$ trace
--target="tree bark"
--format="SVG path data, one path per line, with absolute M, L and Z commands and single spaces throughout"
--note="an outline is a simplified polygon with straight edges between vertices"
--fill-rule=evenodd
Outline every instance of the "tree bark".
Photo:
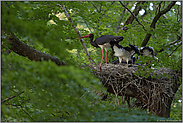
M 50 60 L 54 62 L 59 66 L 62 65 L 66 65 L 66 63 L 62 61 L 60 61 L 57 57 L 53 56 L 50 55 L 36 50 L 33 48 L 22 42 L 17 38 L 13 32 L 9 33 L 11 34 L 6 34 L 9 36 L 6 36 L 6 40 L 11 43 L 10 44 L 10 45 L 9 49 L 18 54 L 22 56 L 26 57 L 32 61 L 34 60 L 35 61 L 39 61 L 46 60 L 46 61 Z

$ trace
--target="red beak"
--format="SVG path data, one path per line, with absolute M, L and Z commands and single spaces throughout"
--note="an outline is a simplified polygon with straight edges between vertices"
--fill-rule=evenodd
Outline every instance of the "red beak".
M 90 35 L 91 34 L 84 36 L 83 37 L 79 37 L 78 39 L 85 38 L 89 37 Z

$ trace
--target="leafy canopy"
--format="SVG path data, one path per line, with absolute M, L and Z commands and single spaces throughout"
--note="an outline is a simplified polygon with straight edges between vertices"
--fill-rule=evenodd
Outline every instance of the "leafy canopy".
M 1 104 L 2 117 L 2 121 L 60 121 L 152 121 L 163 120 L 166 118 L 160 118 L 151 114 L 147 114 L 145 111 L 132 110 L 131 112 L 126 108 L 120 106 L 116 107 L 112 102 L 101 102 L 100 97 L 96 94 L 105 90 L 99 81 L 90 72 L 89 68 L 87 69 L 84 67 L 88 62 L 85 54 L 79 42 L 78 37 L 69 22 L 66 18 L 63 11 L 59 5 L 64 4 L 74 23 L 77 27 L 82 35 L 93 33 L 95 38 L 105 34 L 116 35 L 120 35 L 124 36 L 124 40 L 120 44 L 126 47 L 129 43 L 134 44 L 140 47 L 146 33 L 141 26 L 140 27 L 136 21 L 126 26 L 130 29 L 126 32 L 119 30 L 116 31 L 117 27 L 122 27 L 129 14 L 117 1 L 59 1 L 47 2 L 41 1 L 37 2 L 29 1 L 21 1 L 17 2 L 1 1 L 2 13 L 1 20 L 2 24 L 1 41 L 2 51 L 8 50 L 9 45 L 6 39 L 7 34 L 11 31 L 23 42 L 37 50 L 57 57 L 62 60 L 66 61 L 67 66 L 58 66 L 54 63 L 50 61 L 39 62 L 31 61 L 27 58 L 18 55 L 12 52 L 9 54 L 2 53 L 2 60 L 1 88 L 2 86 L 1 96 L 2 100 L 16 95 L 17 96 L 4 102 Z M 179 12 L 180 6 L 176 4 L 170 12 L 166 14 L 167 18 L 160 18 L 157 23 L 152 36 L 147 44 L 154 47 L 155 51 L 159 50 L 164 46 L 177 39 L 175 32 L 182 36 L 182 22 L 177 14 Z M 157 55 L 160 62 L 156 63 L 156 67 L 169 67 L 177 69 L 179 59 L 182 58 L 180 46 L 168 59 L 167 56 L 178 46 L 176 45 L 164 47 L 165 51 Z M 159 3 L 147 1 L 141 7 L 148 12 L 143 15 L 139 15 L 136 17 L 140 20 L 147 30 L 150 30 L 150 23 L 157 12 L 155 6 Z M 85 39 L 85 42 L 92 59 L 98 64 L 101 58 L 101 50 L 93 47 L 89 44 L 89 39 Z M 136 2 L 123 1 L 123 3 L 127 5 L 128 8 L 133 8 Z M 153 5 L 153 10 L 148 9 L 151 2 Z M 169 1 L 164 2 L 164 6 L 168 6 Z M 112 52 L 110 48 L 108 52 Z

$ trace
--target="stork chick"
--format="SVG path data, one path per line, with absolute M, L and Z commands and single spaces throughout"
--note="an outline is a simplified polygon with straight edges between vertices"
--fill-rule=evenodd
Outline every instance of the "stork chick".
M 149 46 L 145 46 L 147 47 L 141 47 L 140 52 L 141 56 L 147 56 L 152 57 L 158 60 L 158 59 L 159 58 L 155 57 L 154 48 Z M 155 65 L 153 64 L 151 64 L 153 65 L 148 67 L 153 69 L 155 69 L 151 67 Z M 149 63 L 144 64 L 147 65 L 149 65 Z M 150 63 L 153 61 L 149 61 Z
M 159 58 L 155 57 L 154 48 L 149 46 L 145 46 L 147 47 L 141 47 L 140 52 L 141 56 L 149 56 L 154 58 L 158 60 L 158 59 Z
M 123 61 L 121 60 L 125 60 L 127 63 L 127 65 L 129 61 L 132 61 L 132 65 L 134 63 L 133 60 L 134 59 L 133 56 L 136 52 L 139 56 L 140 54 L 140 53 L 137 47 L 133 45 L 129 44 L 130 47 L 124 47 L 118 44 L 117 42 L 112 41 L 110 42 L 112 50 L 115 52 L 115 56 L 117 56 L 119 60 L 119 64 Z

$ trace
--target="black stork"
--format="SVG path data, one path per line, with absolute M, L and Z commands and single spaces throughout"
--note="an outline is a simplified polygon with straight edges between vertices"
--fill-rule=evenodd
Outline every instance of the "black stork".
M 116 42 L 117 43 L 118 43 L 123 40 L 123 36 L 119 36 L 105 35 L 100 36 L 102 37 L 96 38 L 93 42 L 94 36 L 94 34 L 89 34 L 87 35 L 82 37 L 78 37 L 80 38 L 78 39 L 85 38 L 89 37 L 90 39 L 90 44 L 95 47 L 98 48 L 100 47 L 102 50 L 102 57 L 100 65 L 101 67 L 104 56 L 103 48 L 105 49 L 106 53 L 106 57 L 105 59 L 107 64 L 107 51 L 110 46 L 111 46 L 109 42 L 112 41 Z
M 140 52 L 141 56 L 147 56 L 152 57 L 159 61 L 157 57 L 155 57 L 154 48 L 149 46 L 144 46 L 146 47 L 141 47 Z M 153 65 L 148 67 L 153 69 L 155 69 L 151 67 L 155 65 L 153 64 L 151 64 Z M 147 63 L 145 63 L 145 65 L 150 65 Z M 150 61 L 149 61 L 150 63 L 152 62 Z
M 154 58 L 158 60 L 158 59 L 159 58 L 155 57 L 154 48 L 149 46 L 145 46 L 147 47 L 141 47 L 140 52 L 141 56 L 149 56 Z
M 123 61 L 121 60 L 126 60 L 127 64 L 128 64 L 129 61 L 131 61 L 133 65 L 134 61 L 134 57 L 133 56 L 136 52 L 139 56 L 140 54 L 140 53 L 137 47 L 134 45 L 129 44 L 130 47 L 124 47 L 115 42 L 111 41 L 111 43 L 110 41 L 111 47 L 115 53 L 115 56 L 117 56 L 119 60 L 119 64 Z

